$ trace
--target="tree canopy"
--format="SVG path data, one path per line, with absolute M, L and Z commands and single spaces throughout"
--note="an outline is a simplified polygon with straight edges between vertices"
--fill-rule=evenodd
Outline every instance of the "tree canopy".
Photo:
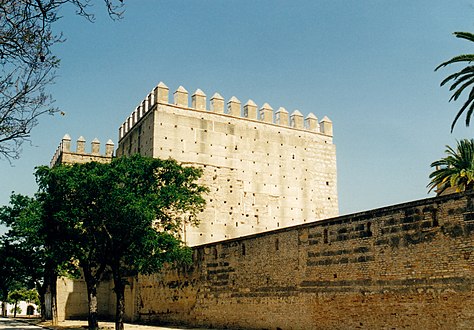
M 66 5 L 75 6 L 78 14 L 92 21 L 94 17 L 89 10 L 92 0 L 2 0 L 0 4 L 0 157 L 8 159 L 19 158 L 22 143 L 30 137 L 31 130 L 37 125 L 39 117 L 48 114 L 53 114 L 59 110 L 53 104 L 52 96 L 48 93 L 47 88 L 55 78 L 55 71 L 59 65 L 59 60 L 52 52 L 53 45 L 63 41 L 62 34 L 54 32 L 53 26 L 56 21 L 60 19 L 59 10 Z M 123 0 L 103 0 L 111 17 L 115 18 L 121 15 L 120 10 Z
M 442 193 L 448 188 L 452 187 L 458 191 L 474 190 L 474 139 L 464 139 L 457 142 L 456 150 L 449 146 L 446 146 L 445 152 L 447 156 L 430 164 L 436 169 L 430 175 L 431 182 L 428 185 L 429 191 L 436 189 L 438 194 Z
M 441 86 L 451 83 L 449 90 L 453 92 L 449 101 L 457 101 L 465 90 L 468 98 L 461 107 L 454 119 L 451 126 L 451 132 L 452 132 L 456 123 L 463 113 L 467 110 L 465 122 L 466 126 L 469 126 L 474 109 L 474 66 L 469 64 L 474 60 L 474 54 L 464 54 L 453 57 L 449 60 L 442 63 L 434 69 L 436 70 L 446 66 L 457 63 L 464 63 L 467 65 L 460 70 L 448 76 L 441 82 Z M 467 32 L 454 32 L 455 37 L 474 42 L 474 34 Z
M 0 239 L 1 243 L 9 245 L 10 250 L 14 248 L 13 253 L 9 252 L 10 259 L 16 262 L 8 264 L 11 271 L 17 282 L 19 282 L 21 287 L 34 288 L 38 291 L 43 320 L 46 317 L 45 298 L 46 289 L 51 286 L 55 279 L 56 274 L 66 269 L 72 269 L 70 262 L 70 257 L 62 250 L 64 245 L 59 244 L 51 244 L 58 236 L 55 226 L 50 226 L 50 222 L 45 218 L 45 214 L 42 202 L 35 197 L 34 198 L 17 194 L 12 194 L 10 200 L 10 205 L 4 206 L 0 208 L 0 222 L 6 225 L 8 229 L 7 233 Z M 8 291 L 17 289 L 18 285 L 14 286 L 9 285 Z
M 124 291 L 127 276 L 158 271 L 164 263 L 176 261 L 190 261 L 190 252 L 179 238 L 183 223 L 198 224 L 198 215 L 206 203 L 202 195 L 208 190 L 196 182 L 202 172 L 198 168 L 181 166 L 176 161 L 155 159 L 136 155 L 131 157 L 114 158 L 110 164 L 92 162 L 83 164 L 61 165 L 52 168 L 46 167 L 37 168 L 36 174 L 40 189 L 39 193 L 47 219 L 60 234 L 53 243 L 63 247 L 61 251 L 68 251 L 73 259 L 78 261 L 83 271 L 87 286 L 91 313 L 97 313 L 96 309 L 91 308 L 96 302 L 96 287 L 107 265 L 110 269 L 113 276 L 117 300 L 116 329 L 123 329 Z M 89 314 L 89 327 L 96 329 L 96 316 Z

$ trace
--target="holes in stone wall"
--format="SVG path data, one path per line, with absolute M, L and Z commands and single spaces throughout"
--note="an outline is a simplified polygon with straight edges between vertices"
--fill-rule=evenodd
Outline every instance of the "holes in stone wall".
M 328 229 L 324 229 L 323 234 L 323 240 L 324 244 L 328 244 Z

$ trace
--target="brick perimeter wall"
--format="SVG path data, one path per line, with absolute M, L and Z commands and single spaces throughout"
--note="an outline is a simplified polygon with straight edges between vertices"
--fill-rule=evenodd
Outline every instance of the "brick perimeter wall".
M 473 251 L 474 215 L 473 194 L 454 194 L 374 210 L 233 240 L 194 247 L 194 265 L 187 269 L 169 270 L 155 276 L 140 276 L 134 284 L 135 296 L 131 302 L 136 312 L 131 318 L 145 322 L 182 324 L 224 328 L 269 329 L 461 329 L 474 328 L 474 301 L 473 297 L 474 259 Z

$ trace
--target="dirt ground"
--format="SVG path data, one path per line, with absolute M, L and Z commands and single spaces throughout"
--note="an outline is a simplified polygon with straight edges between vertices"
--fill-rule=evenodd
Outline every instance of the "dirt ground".
M 52 326 L 51 321 L 41 322 L 41 320 L 37 318 L 17 318 L 17 320 L 37 325 L 48 329 L 61 330 L 83 330 L 87 329 L 87 321 L 73 320 L 68 320 L 61 322 L 56 326 Z M 168 327 L 154 326 L 133 324 L 125 323 L 124 326 L 125 330 L 179 330 L 186 329 L 203 330 L 207 330 L 202 328 L 195 328 L 173 327 Z M 114 330 L 115 326 L 113 322 L 105 321 L 106 322 L 99 321 L 99 325 L 100 329 L 107 330 Z

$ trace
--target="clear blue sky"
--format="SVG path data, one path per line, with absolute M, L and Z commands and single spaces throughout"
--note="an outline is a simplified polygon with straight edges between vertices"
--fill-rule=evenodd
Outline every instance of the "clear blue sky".
M 117 144 L 118 127 L 134 108 L 159 81 L 166 83 L 172 92 L 181 84 L 191 93 L 199 87 L 210 97 L 216 90 L 227 99 L 234 95 L 244 103 L 251 97 L 259 106 L 267 102 L 275 109 L 283 105 L 290 112 L 298 108 L 304 115 L 312 111 L 320 118 L 326 115 L 334 122 L 334 141 L 337 147 L 338 185 L 340 213 L 345 214 L 427 197 L 427 185 L 431 162 L 442 157 L 446 144 L 455 145 L 455 139 L 472 138 L 472 128 L 466 129 L 461 121 L 452 135 L 449 127 L 460 103 L 448 103 L 449 91 L 438 83 L 455 68 L 434 72 L 434 68 L 443 61 L 457 54 L 473 52 L 472 43 L 454 38 L 452 31 L 474 31 L 474 1 L 440 0 L 394 1 L 334 0 L 330 1 L 222 0 L 187 1 L 177 0 L 152 0 L 126 1 L 126 11 L 121 21 L 113 21 L 107 18 L 101 2 L 97 0 L 93 12 L 98 15 L 94 24 L 74 15 L 72 7 L 63 11 L 63 18 L 56 26 L 58 32 L 62 31 L 68 40 L 56 47 L 58 56 L 62 59 L 56 82 L 50 89 L 65 116 L 44 117 L 32 134 L 32 145 L 25 144 L 22 157 L 11 165 L 6 161 L 0 161 L 0 205 L 7 204 L 11 191 L 32 195 L 36 190 L 33 172 L 36 165 L 48 164 L 63 135 L 68 132 L 74 140 L 83 134 L 88 144 L 96 136 L 103 144 L 110 138 Z

